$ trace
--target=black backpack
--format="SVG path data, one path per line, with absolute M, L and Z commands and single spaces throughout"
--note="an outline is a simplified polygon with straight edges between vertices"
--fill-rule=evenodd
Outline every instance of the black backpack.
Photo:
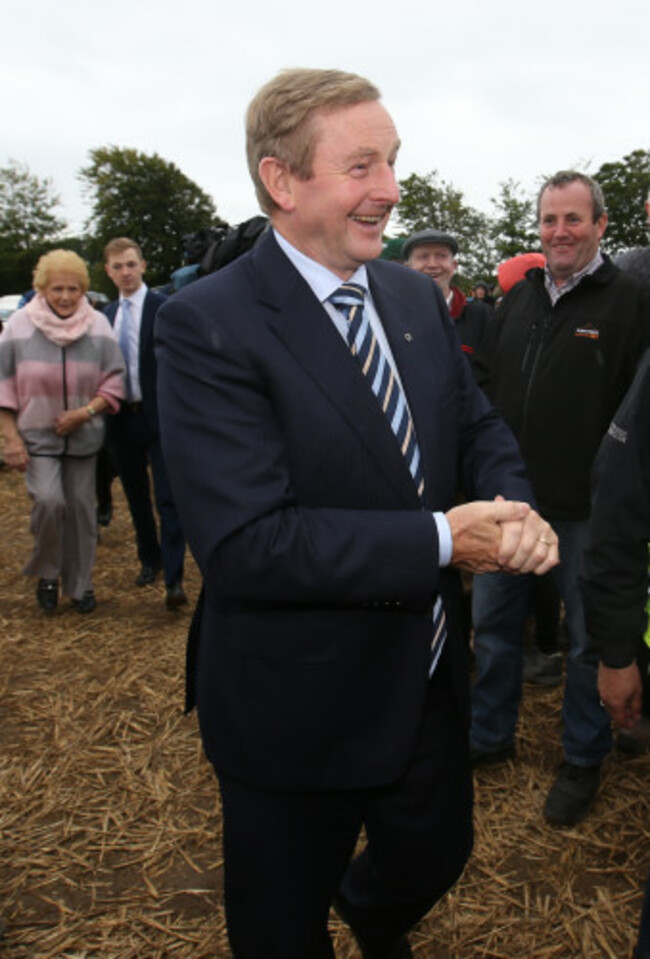
M 198 264 L 197 276 L 204 276 L 220 269 L 254 246 L 268 227 L 269 221 L 265 216 L 257 215 L 235 226 L 225 227 L 207 228 L 183 237 L 185 263 L 190 264 Z

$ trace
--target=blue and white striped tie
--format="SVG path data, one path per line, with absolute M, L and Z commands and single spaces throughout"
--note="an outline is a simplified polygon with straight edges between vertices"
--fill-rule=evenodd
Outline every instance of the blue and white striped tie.
M 356 358 L 392 428 L 417 489 L 419 497 L 423 496 L 424 486 L 419 448 L 410 412 L 398 380 L 379 344 L 364 310 L 365 288 L 359 284 L 346 282 L 327 298 L 345 317 L 348 323 L 347 340 L 352 353 Z M 447 635 L 446 618 L 442 599 L 438 596 L 434 606 L 430 674 L 435 670 Z
M 347 338 L 351 351 L 359 363 L 364 374 L 370 382 L 372 389 L 394 432 L 420 497 L 424 490 L 424 482 L 421 470 L 420 453 L 411 416 L 398 380 L 380 347 L 364 310 L 365 290 L 360 284 L 346 283 L 337 289 L 328 299 L 348 320 Z

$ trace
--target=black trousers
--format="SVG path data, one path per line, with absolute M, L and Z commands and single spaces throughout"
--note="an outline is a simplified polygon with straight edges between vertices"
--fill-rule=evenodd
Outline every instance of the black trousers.
M 143 411 L 124 408 L 109 423 L 108 445 L 111 457 L 120 477 L 128 503 L 134 526 L 139 560 L 142 565 L 158 567 L 162 564 L 167 586 L 183 580 L 185 539 L 178 517 L 166 471 L 158 436 L 149 425 Z M 156 507 L 160 520 L 160 541 L 154 513 L 150 488 L 149 467 L 152 475 Z
M 342 914 L 368 946 L 387 946 L 411 928 L 458 879 L 470 854 L 472 843 L 472 782 L 468 751 L 468 733 L 451 698 L 444 656 L 430 686 L 417 744 L 405 775 L 390 785 L 357 790 L 310 793 L 272 793 L 239 783 L 218 772 L 223 804 L 226 913 L 231 946 L 236 959 L 327 959 L 334 955 L 327 929 L 329 908 L 336 895 Z M 352 859 L 361 826 L 365 826 L 367 842 L 362 855 Z

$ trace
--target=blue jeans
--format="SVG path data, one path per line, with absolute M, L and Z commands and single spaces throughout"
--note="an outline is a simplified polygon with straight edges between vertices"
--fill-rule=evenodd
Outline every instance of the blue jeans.
M 513 745 L 522 686 L 523 642 L 525 622 L 532 609 L 533 576 L 512 576 L 501 572 L 475 576 L 473 588 L 473 616 L 476 663 L 476 680 L 472 695 L 472 715 L 471 744 L 474 749 L 487 752 Z M 601 762 L 611 749 L 612 739 L 610 721 L 606 712 L 600 704 L 597 689 L 598 654 L 587 636 L 578 578 L 581 556 L 585 544 L 588 524 L 584 522 L 557 522 L 553 524 L 559 538 L 561 564 L 555 571 L 560 594 L 564 602 L 569 640 L 563 710 L 563 746 L 566 760 L 574 765 L 587 766 Z

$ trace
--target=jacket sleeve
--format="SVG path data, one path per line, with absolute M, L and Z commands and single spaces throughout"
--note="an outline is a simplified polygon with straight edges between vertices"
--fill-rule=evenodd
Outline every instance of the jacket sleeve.
M 635 659 L 637 645 L 646 628 L 646 604 L 648 597 L 648 544 L 650 540 L 650 351 L 646 351 L 632 386 L 612 422 L 599 450 L 592 476 L 592 509 L 587 546 L 584 553 L 581 578 L 588 632 L 598 647 L 602 661 L 608 666 L 616 668 L 628 665 Z

